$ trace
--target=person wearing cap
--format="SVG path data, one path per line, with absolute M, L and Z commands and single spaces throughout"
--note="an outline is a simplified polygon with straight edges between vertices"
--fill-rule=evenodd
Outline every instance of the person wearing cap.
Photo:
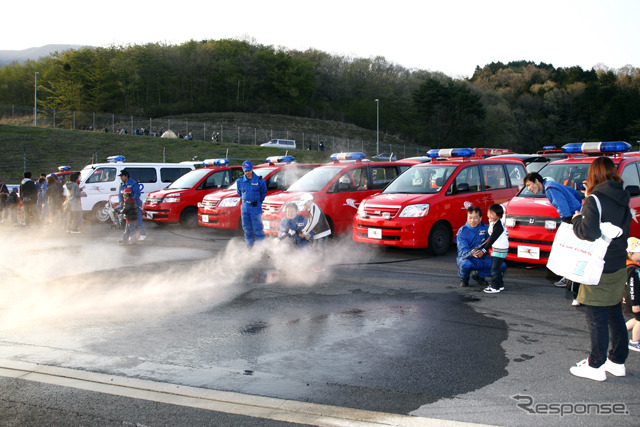
M 136 225 L 138 214 L 138 207 L 132 196 L 132 190 L 128 188 L 124 188 L 120 193 L 124 201 L 122 212 L 126 223 L 124 232 L 122 238 L 118 243 L 133 243 L 137 240 Z
M 136 224 L 137 232 L 139 240 L 145 240 L 146 236 L 146 232 L 142 218 L 142 214 L 141 185 L 131 178 L 127 169 L 123 169 L 119 175 L 121 179 L 118 196 L 120 205 L 124 206 L 124 200 L 122 191 L 125 189 L 131 190 L 131 196 L 138 208 Z
M 627 281 L 623 301 L 624 314 L 633 317 L 626 322 L 627 331 L 632 331 L 631 339 L 629 342 L 629 349 L 635 351 L 640 352 L 640 239 L 631 236 L 627 241 L 628 242 L 627 251 Z
M 245 240 L 248 247 L 252 247 L 256 241 L 264 240 L 265 236 L 262 221 L 262 204 L 267 194 L 267 187 L 265 182 L 262 177 L 254 173 L 252 164 L 248 159 L 241 164 L 245 175 L 237 180 L 237 193 L 242 200 L 241 209 L 241 213 L 242 225 L 245 236 Z
M 314 245 L 317 245 L 320 250 L 326 239 L 331 233 L 331 228 L 322 210 L 314 201 L 313 195 L 309 193 L 303 193 L 300 198 L 301 209 L 308 212 L 308 221 L 306 225 L 302 230 L 302 233 L 308 241 L 312 237 Z

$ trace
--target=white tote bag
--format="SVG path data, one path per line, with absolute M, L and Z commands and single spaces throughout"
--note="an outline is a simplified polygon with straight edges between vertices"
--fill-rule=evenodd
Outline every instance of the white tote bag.
M 591 195 L 596 202 L 598 208 L 601 236 L 593 242 L 580 239 L 575 235 L 572 224 L 562 223 L 559 227 L 555 237 L 547 264 L 548 268 L 554 273 L 575 282 L 587 285 L 597 285 L 600 280 L 604 266 L 604 258 L 611 240 L 618 237 L 622 234 L 622 229 L 609 222 L 601 223 L 601 206 L 599 200 L 595 195 Z

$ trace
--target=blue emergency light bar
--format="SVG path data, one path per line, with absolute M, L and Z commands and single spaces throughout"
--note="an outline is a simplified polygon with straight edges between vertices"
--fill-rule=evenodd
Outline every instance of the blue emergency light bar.
M 58 169 L 59 172 L 67 171 L 71 170 L 71 167 L 69 166 L 59 166 Z
M 266 159 L 266 163 L 276 164 L 277 163 L 289 163 L 295 161 L 295 156 L 286 155 L 284 156 L 271 156 Z
M 452 149 L 432 149 L 427 152 L 427 156 L 432 158 L 436 158 L 443 157 L 441 158 L 462 157 L 471 157 L 476 155 L 476 150 L 469 148 L 454 148 Z
M 573 143 L 565 144 L 562 148 L 562 153 L 573 154 L 577 154 L 581 153 L 585 154 L 596 153 L 617 153 L 630 151 L 632 146 L 628 143 L 623 141 L 612 141 L 610 142 L 595 142 Z
M 543 146 L 542 150 L 543 149 L 545 151 L 551 150 L 555 150 L 558 148 L 555 146 Z
M 125 156 L 121 155 L 117 155 L 115 156 L 111 156 L 107 158 L 107 162 L 111 163 L 120 162 L 124 162 L 125 160 Z
M 363 152 L 349 152 L 345 153 L 335 153 L 330 156 L 331 161 L 335 161 L 356 160 L 363 160 L 367 157 L 366 156 Z
M 224 166 L 230 163 L 228 159 L 219 158 L 217 159 L 206 159 L 203 161 L 203 165 L 208 166 Z

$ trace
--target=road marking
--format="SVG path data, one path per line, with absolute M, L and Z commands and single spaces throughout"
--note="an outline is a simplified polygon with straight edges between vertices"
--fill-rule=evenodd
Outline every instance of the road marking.
M 429 425 L 438 426 L 471 426 L 475 424 L 347 408 L 250 395 L 157 382 L 25 362 L 0 359 L 0 376 L 19 379 L 144 400 L 278 421 L 325 426 L 356 426 L 387 425 L 412 427 Z

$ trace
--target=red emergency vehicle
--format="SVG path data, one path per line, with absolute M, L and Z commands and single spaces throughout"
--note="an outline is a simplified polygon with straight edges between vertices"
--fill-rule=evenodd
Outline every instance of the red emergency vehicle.
M 240 197 L 237 192 L 237 182 L 227 189 L 206 195 L 198 206 L 198 222 L 199 226 L 226 229 L 242 229 Z M 272 156 L 267 159 L 265 164 L 254 166 L 254 172 L 265 180 L 267 185 L 267 195 L 275 194 L 285 190 L 302 176 L 316 167 L 320 164 L 296 164 L 294 156 Z
M 195 227 L 198 222 L 198 205 L 207 194 L 227 188 L 238 178 L 243 175 L 242 166 L 229 166 L 229 159 L 208 159 L 203 162 L 205 167 L 190 171 L 173 182 L 165 189 L 149 193 L 143 205 L 144 219 L 160 224 L 177 223 L 187 227 Z
M 415 165 L 400 176 L 380 193 L 363 199 L 353 220 L 353 240 L 362 243 L 409 248 L 426 248 L 437 256 L 446 252 L 459 228 L 466 223 L 466 210 L 470 205 L 481 207 L 485 223 L 487 209 L 491 204 L 508 202 L 523 184 L 526 171 L 522 162 L 514 159 L 483 158 L 476 155 L 476 149 L 466 148 L 451 149 L 431 150 L 427 154 L 433 158 L 432 162 Z
M 509 235 L 509 252 L 506 260 L 546 265 L 557 228 L 562 220 L 556 210 L 542 192 L 534 194 L 525 187 L 506 206 L 505 222 Z M 623 154 L 632 147 L 626 142 L 590 142 L 588 143 L 570 143 L 562 147 L 563 153 L 568 154 L 568 158 L 551 162 L 537 172 L 545 179 L 556 181 L 583 191 L 590 164 L 598 156 L 609 155 L 616 165 L 624 182 L 624 186 L 631 195 L 630 206 L 632 214 L 631 231 L 632 236 L 640 237 L 640 225 L 637 220 L 640 212 L 640 181 L 638 171 L 640 167 L 640 157 Z
M 365 153 L 355 152 L 353 153 L 336 153 L 331 155 L 332 163 L 321 166 L 313 170 L 291 185 L 286 191 L 266 197 L 263 203 L 263 221 L 265 233 L 269 235 L 277 235 L 280 223 L 285 213 L 283 207 L 289 202 L 294 201 L 298 202 L 302 193 L 311 193 L 314 197 L 314 201 L 323 211 L 334 234 L 350 232 L 352 219 L 362 199 L 368 196 L 379 192 L 412 164 L 399 161 L 380 161 L 372 162 L 366 159 Z

